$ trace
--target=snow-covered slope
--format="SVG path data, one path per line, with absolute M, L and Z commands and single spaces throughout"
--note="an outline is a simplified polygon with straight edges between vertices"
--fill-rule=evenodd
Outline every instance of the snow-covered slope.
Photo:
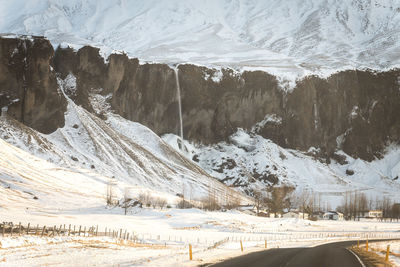
M 265 191 L 266 185 L 283 184 L 295 187 L 300 194 L 303 190 L 320 196 L 324 205 L 327 204 L 333 207 L 340 205 L 344 192 L 356 191 L 363 192 L 373 198 L 385 195 L 395 200 L 400 201 L 398 193 L 400 189 L 400 146 L 389 147 L 384 158 L 370 162 L 352 158 L 340 151 L 336 152 L 344 158 L 342 165 L 334 160 L 329 164 L 321 162 L 313 156 L 312 148 L 307 154 L 294 150 L 282 148 L 271 141 L 253 133 L 249 133 L 240 130 L 229 138 L 229 142 L 222 142 L 212 146 L 198 146 L 185 142 L 188 151 L 187 156 L 192 158 L 213 176 L 218 178 L 225 183 L 247 193 L 253 190 Z M 178 149 L 177 142 L 178 138 L 174 135 L 164 135 L 163 139 Z M 346 174 L 347 171 L 354 174 Z
M 107 181 L 113 177 L 117 180 L 121 197 L 125 189 L 129 188 L 139 193 L 140 191 L 161 192 L 173 196 L 184 191 L 194 199 L 199 199 L 205 197 L 211 188 L 222 196 L 228 193 L 243 198 L 210 176 L 198 166 L 184 157 L 164 142 L 149 129 L 137 123 L 131 122 L 109 112 L 104 104 L 104 96 L 92 95 L 91 100 L 95 109 L 101 108 L 105 121 L 92 114 L 83 108 L 77 105 L 67 97 L 68 107 L 65 116 L 65 126 L 49 135 L 42 134 L 6 116 L 0 117 L 0 137 L 10 143 L 6 145 L 3 141 L 0 145 L 2 151 L 4 146 L 13 145 L 28 152 L 34 157 L 40 158 L 55 166 L 54 168 L 64 168 L 68 171 L 77 175 L 79 179 L 69 181 L 79 187 L 81 178 L 81 172 L 90 173 L 90 179 L 102 184 L 103 195 Z M 1 163 L 14 165 L 12 161 L 7 161 L 8 155 L 1 155 Z M 55 176 L 64 174 L 52 173 L 51 177 L 43 177 L 44 180 L 51 179 Z M 32 167 L 39 175 L 41 166 Z M 65 81 L 59 80 L 61 88 L 65 87 Z M 6 173 L 14 173 L 12 169 Z M 46 176 L 46 169 L 43 174 Z
M 279 74 L 303 75 L 312 72 L 329 72 L 344 68 L 367 67 L 380 69 L 396 66 L 400 63 L 400 2 L 396 0 L 355 0 L 347 1 L 325 0 L 286 1 L 274 0 L 207 0 L 203 1 L 189 0 L 146 1 L 136 0 L 129 1 L 121 0 L 100 1 L 94 0 L 18 0 L 12 1 L 0 0 L 0 33 L 11 33 L 41 35 L 48 37 L 54 44 L 69 43 L 78 46 L 89 44 L 101 47 L 107 53 L 114 49 L 127 51 L 131 57 L 138 57 L 143 60 L 167 62 L 189 62 L 237 67 L 264 68 L 271 72 Z
M 50 212 L 61 206 L 64 210 L 72 210 L 87 207 L 95 207 L 104 205 L 107 180 L 107 177 L 91 171 L 80 168 L 70 169 L 61 167 L 32 155 L 0 139 L 0 194 L 1 204 L 0 209 L 3 211 L 14 209 L 24 210 L 27 209 Z

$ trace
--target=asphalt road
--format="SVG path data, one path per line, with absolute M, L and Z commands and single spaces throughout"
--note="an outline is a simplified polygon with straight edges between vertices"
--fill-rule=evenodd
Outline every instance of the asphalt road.
M 233 267 L 237 266 L 252 267 L 278 267 L 282 266 L 287 267 L 360 267 L 362 266 L 357 258 L 349 251 L 345 248 L 357 243 L 354 241 L 347 241 L 345 242 L 339 242 L 322 245 L 310 248 L 292 248 L 272 249 L 248 254 L 234 258 L 209 266 L 218 267 Z

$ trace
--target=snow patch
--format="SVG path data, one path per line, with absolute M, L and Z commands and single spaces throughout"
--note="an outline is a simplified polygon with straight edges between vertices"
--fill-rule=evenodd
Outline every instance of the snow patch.
M 206 72 L 203 73 L 203 77 L 205 80 L 209 80 L 210 79 L 215 83 L 220 83 L 223 77 L 223 73 L 221 68 L 212 68 L 213 73 L 212 74 L 212 75 Z
M 77 94 L 76 89 L 77 91 L 76 78 L 72 73 L 69 73 L 64 80 L 63 80 L 59 78 L 57 80 L 60 87 L 62 87 L 63 92 L 67 95 L 70 96 L 76 96 Z
M 251 132 L 256 132 L 260 130 L 268 123 L 281 124 L 282 122 L 282 118 L 276 114 L 267 114 L 262 121 L 261 121 L 257 123 L 252 127 Z

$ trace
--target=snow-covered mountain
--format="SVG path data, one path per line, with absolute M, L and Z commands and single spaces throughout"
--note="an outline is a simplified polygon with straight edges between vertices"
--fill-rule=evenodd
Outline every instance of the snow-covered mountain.
M 79 0 L 11 1 L 0 0 L 0 32 L 7 38 L 1 38 L 0 55 L 5 59 L 0 61 L 0 108 L 9 106 L 9 115 L 0 119 L 0 137 L 9 143 L 0 143 L 5 149 L 0 159 L 2 164 L 1 175 L 6 185 L 16 188 L 15 194 L 32 195 L 20 188 L 30 168 L 41 171 L 33 162 L 44 160 L 63 170 L 59 173 L 43 171 L 47 179 L 57 179 L 65 170 L 74 172 L 82 179 L 92 180 L 98 196 L 107 179 L 114 176 L 119 182 L 120 189 L 134 186 L 139 190 L 154 190 L 172 195 L 186 191 L 193 192 L 193 197 L 203 198 L 213 187 L 222 194 L 236 194 L 213 178 L 250 195 L 254 189 L 264 190 L 267 185 L 283 183 L 322 194 L 336 206 L 345 191 L 358 190 L 372 196 L 383 195 L 398 197 L 400 169 L 398 105 L 400 80 L 398 70 L 382 72 L 352 70 L 340 72 L 328 77 L 307 77 L 289 85 L 281 77 L 293 80 L 311 73 L 323 75 L 344 69 L 367 68 L 385 70 L 400 65 L 400 3 L 394 0 L 356 1 L 311 0 L 301 1 L 223 0 L 109 1 Z M 176 131 L 179 117 L 183 119 L 185 146 L 183 150 Z M 26 155 L 12 145 L 30 153 L 33 159 L 23 162 L 17 161 Z M 17 34 L 42 35 L 49 39 L 24 37 Z M 130 59 L 119 52 L 109 57 L 100 57 L 117 50 L 127 53 Z M 142 64 L 147 61 L 163 62 L 168 64 Z M 87 45 L 101 48 L 85 47 L 79 51 L 66 46 L 77 48 Z M 62 46 L 55 52 L 52 47 Z M 176 91 L 180 83 L 179 97 Z M 62 181 L 56 187 L 62 188 Z
M 286 1 L 274 0 L 207 0 L 203 1 L 187 0 L 146 1 L 134 0 L 130 1 L 120 0 L 101 1 L 93 0 L 19 0 L 11 1 L 1 0 L 0 11 L 0 33 L 9 33 L 43 35 L 50 39 L 54 46 L 64 42 L 78 47 L 86 44 L 101 47 L 106 54 L 114 50 L 123 50 L 131 56 L 147 61 L 170 62 L 177 63 L 190 62 L 208 65 L 217 65 L 265 69 L 271 73 L 294 77 L 311 73 L 330 72 L 345 68 L 366 67 L 374 69 L 383 69 L 400 65 L 400 2 L 396 0 L 353 0 L 347 1 L 325 0 Z

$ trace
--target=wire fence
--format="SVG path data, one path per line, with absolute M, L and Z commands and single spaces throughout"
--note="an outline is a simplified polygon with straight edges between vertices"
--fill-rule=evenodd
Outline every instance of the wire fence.
M 325 242 L 339 240 L 382 239 L 400 239 L 400 231 L 369 231 L 347 232 L 332 232 L 328 231 L 322 232 L 310 232 L 302 231 L 294 232 L 290 231 L 274 232 L 241 233 L 225 232 L 204 232 L 199 229 L 189 230 L 175 230 L 170 233 L 159 234 L 149 233 L 140 233 L 126 229 L 118 228 L 120 229 L 106 228 L 100 229 L 97 225 L 91 226 L 64 224 L 49 226 L 29 223 L 25 225 L 20 223 L 16 224 L 9 222 L 4 222 L 0 224 L 0 232 L 3 237 L 9 237 L 27 235 L 32 235 L 42 237 L 69 236 L 72 237 L 108 237 L 120 240 L 125 240 L 130 242 L 143 244 L 174 245 L 186 246 L 190 244 L 209 249 L 214 248 L 228 242 L 262 242 L 266 241 L 270 244 L 294 243 L 309 240 Z

